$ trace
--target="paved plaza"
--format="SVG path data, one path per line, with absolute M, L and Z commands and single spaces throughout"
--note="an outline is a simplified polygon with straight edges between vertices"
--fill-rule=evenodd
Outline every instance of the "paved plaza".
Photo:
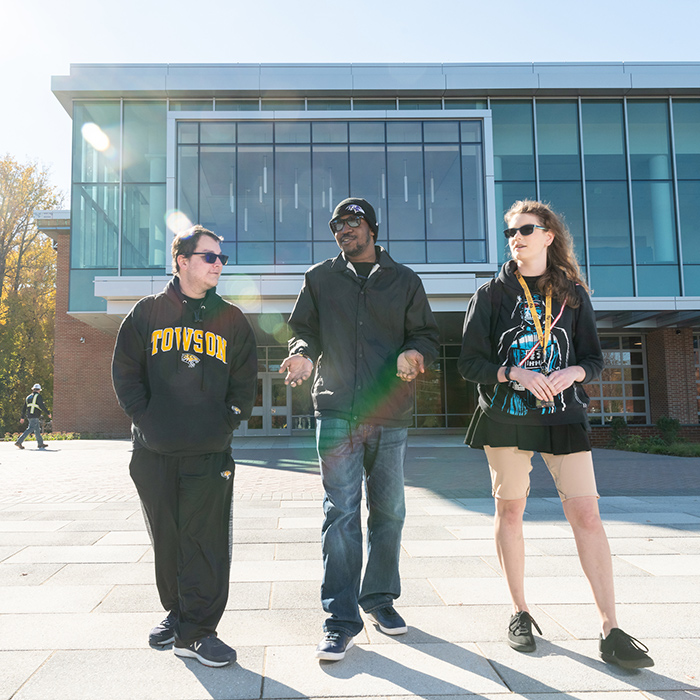
M 404 532 L 401 568 L 404 592 L 396 605 L 410 626 L 408 634 L 393 638 L 382 634 L 369 620 L 342 662 L 319 662 L 314 656 L 324 616 L 320 606 L 322 494 L 313 444 L 308 438 L 242 439 L 235 442 L 234 548 L 229 602 L 218 633 L 239 652 L 237 664 L 219 670 L 148 647 L 148 630 L 163 617 L 154 585 L 153 557 L 135 490 L 128 475 L 128 441 L 52 441 L 44 452 L 28 441 L 23 452 L 7 441 L 0 448 L 0 700 L 159 700 L 329 698 L 467 698 L 555 700 L 555 696 L 581 700 L 694 700 L 700 697 L 700 460 L 594 450 L 601 507 L 613 553 L 620 626 L 649 645 L 655 667 L 632 672 L 604 664 L 597 656 L 598 622 L 588 585 L 580 570 L 572 535 L 545 467 L 537 458 L 526 515 L 527 593 L 533 615 L 544 632 L 534 654 L 518 654 L 504 642 L 511 607 L 493 545 L 493 506 L 484 454 L 464 447 L 459 436 L 411 437 L 406 470 L 408 516 Z

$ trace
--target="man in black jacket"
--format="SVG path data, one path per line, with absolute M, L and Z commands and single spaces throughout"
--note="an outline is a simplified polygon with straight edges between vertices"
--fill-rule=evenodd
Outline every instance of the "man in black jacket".
M 133 452 L 129 470 L 139 493 L 155 556 L 156 581 L 161 601 L 169 616 L 150 632 L 149 644 L 162 647 L 174 641 L 175 655 L 194 658 L 208 666 L 223 666 L 236 660 L 236 652 L 216 637 L 216 628 L 225 608 L 228 595 L 231 548 L 232 489 L 235 466 L 231 454 L 231 435 L 240 422 L 250 416 L 256 391 L 257 377 L 256 341 L 251 327 L 240 310 L 217 295 L 215 288 L 228 257 L 221 254 L 220 236 L 198 225 L 174 237 L 172 252 L 174 277 L 160 294 L 149 296 L 138 302 L 124 320 L 118 334 L 112 365 L 113 383 L 120 404 L 132 421 Z
M 433 360 L 439 352 L 438 330 L 420 279 L 411 269 L 395 262 L 382 247 L 375 245 L 378 228 L 374 209 L 365 199 L 349 198 L 337 205 L 330 226 L 342 254 L 309 269 L 289 322 L 295 336 L 289 342 L 289 355 L 279 370 L 287 372 L 286 383 L 297 386 L 310 377 L 315 366 L 312 394 L 317 422 L 317 446 L 325 495 L 322 540 L 324 571 L 321 593 L 323 608 L 329 615 L 324 625 L 324 636 L 316 651 L 317 659 L 341 660 L 363 626 L 358 603 L 387 635 L 406 633 L 407 625 L 392 605 L 400 593 L 399 560 L 401 533 L 405 516 L 403 472 L 408 428 L 413 419 L 413 381 Z M 369 505 L 367 566 L 361 583 L 362 539 L 360 512 L 363 476 Z
M 28 419 L 28 425 L 26 429 L 14 444 L 20 449 L 25 449 L 22 443 L 30 433 L 34 432 L 37 442 L 38 449 L 44 449 L 48 446 L 44 443 L 41 433 L 41 423 L 40 418 L 43 412 L 46 412 L 49 418 L 52 418 L 41 396 L 41 384 L 35 383 L 32 388 L 32 393 L 25 398 L 20 423 L 24 423 L 25 417 Z

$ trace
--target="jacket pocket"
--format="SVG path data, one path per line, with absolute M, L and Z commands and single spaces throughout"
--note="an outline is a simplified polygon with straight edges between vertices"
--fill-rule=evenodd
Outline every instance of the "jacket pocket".
M 149 449 L 164 454 L 202 454 L 226 451 L 230 446 L 232 430 L 225 406 L 220 402 L 212 402 L 208 400 L 186 403 L 170 395 L 153 395 L 145 412 L 136 425 L 140 441 Z

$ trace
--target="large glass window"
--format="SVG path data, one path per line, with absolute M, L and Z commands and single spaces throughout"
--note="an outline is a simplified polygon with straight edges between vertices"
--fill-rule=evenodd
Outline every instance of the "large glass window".
M 605 364 L 600 379 L 584 386 L 590 397 L 589 418 L 592 425 L 600 425 L 608 423 L 616 416 L 624 418 L 628 424 L 645 424 L 649 422 L 646 377 L 645 347 L 642 336 L 614 336 L 600 335 Z
M 673 100 L 673 118 L 678 186 L 678 194 L 680 218 L 679 222 L 681 235 L 684 269 L 685 295 L 700 296 L 700 237 L 697 233 L 697 227 L 700 220 L 700 100 Z
M 71 222 L 72 223 L 71 264 L 72 268 L 118 268 L 118 244 L 119 186 L 111 184 L 73 185 Z
M 638 292 L 639 296 L 678 295 L 680 290 L 677 262 L 676 228 L 670 145 L 668 102 L 664 100 L 629 100 L 628 105 L 629 142 L 633 196 L 633 213 L 636 255 L 638 268 Z
M 430 120 L 384 121 L 178 122 L 177 206 L 190 220 L 200 222 L 225 237 L 223 247 L 233 264 L 309 264 L 337 254 L 337 248 L 327 224 L 336 204 L 349 195 L 366 197 L 374 206 L 380 228 L 379 241 L 402 263 L 442 263 L 483 262 L 487 260 L 484 196 L 482 130 L 480 121 Z

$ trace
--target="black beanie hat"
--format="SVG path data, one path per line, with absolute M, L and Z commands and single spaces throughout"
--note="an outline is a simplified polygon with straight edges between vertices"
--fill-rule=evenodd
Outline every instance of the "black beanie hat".
M 367 222 L 376 239 L 378 232 L 378 228 L 375 211 L 371 204 L 366 199 L 351 197 L 340 202 L 335 208 L 331 221 L 345 215 L 352 214 L 361 215 Z

